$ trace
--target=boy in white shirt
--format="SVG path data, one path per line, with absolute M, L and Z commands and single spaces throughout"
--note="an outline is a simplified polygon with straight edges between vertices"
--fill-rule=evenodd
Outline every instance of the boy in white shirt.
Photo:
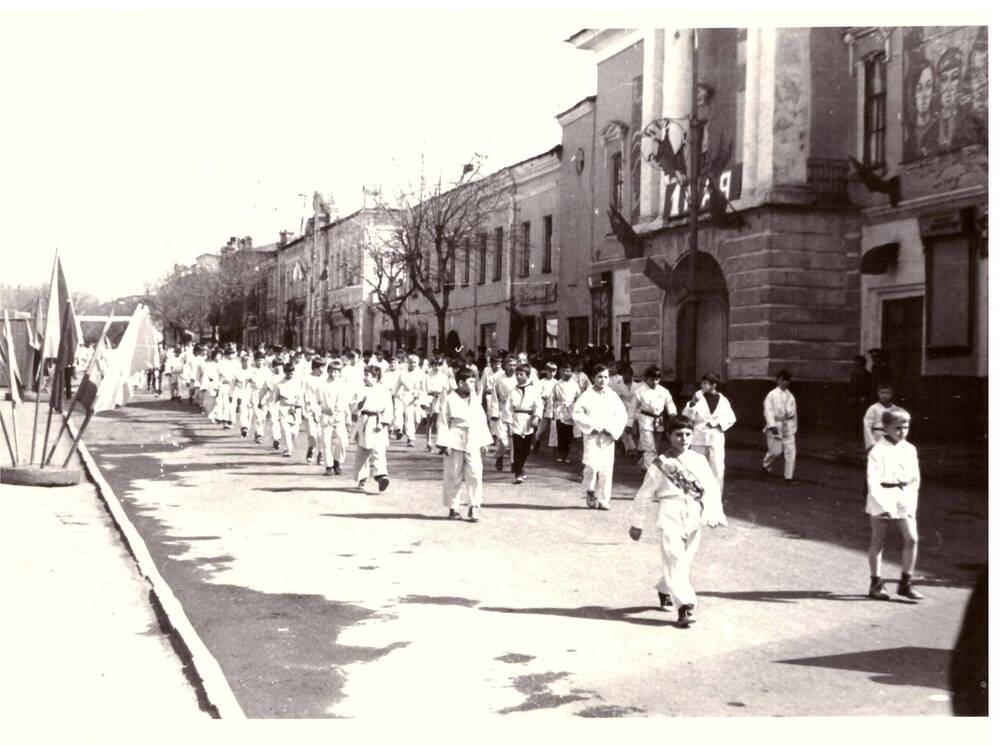
M 677 413 L 672 397 L 668 390 L 660 385 L 661 372 L 658 366 L 650 366 L 644 371 L 642 384 L 635 392 L 633 414 L 639 449 L 642 453 L 641 463 L 644 469 L 649 467 L 657 457 L 657 434 L 664 432 L 663 421 Z
M 513 355 L 509 355 L 504 361 L 503 366 L 504 374 L 497 377 L 494 384 L 494 395 L 499 407 L 499 418 L 497 422 L 495 431 L 496 439 L 496 471 L 502 471 L 504 466 L 504 458 L 510 447 L 510 431 L 511 417 L 507 403 L 510 393 L 517 386 L 517 378 L 515 372 L 517 365 L 517 360 Z
M 892 386 L 887 383 L 879 383 L 878 388 L 878 400 L 869 407 L 863 417 L 863 435 L 866 452 L 870 450 L 875 443 L 883 437 L 882 419 L 884 412 L 894 407 L 893 403 L 894 391 Z
M 868 454 L 867 476 L 868 492 L 866 507 L 872 532 L 869 550 L 870 584 L 868 595 L 871 599 L 889 600 L 881 578 L 881 561 L 887 531 L 890 524 L 895 523 L 901 532 L 903 543 L 901 578 L 897 588 L 897 594 L 912 600 L 920 600 L 924 596 L 912 587 L 912 578 L 917 556 L 918 539 L 916 517 L 920 483 L 920 474 L 917 452 L 913 445 L 906 441 L 910 424 L 910 414 L 903 409 L 896 407 L 884 411 L 882 421 L 883 437 L 874 444 Z
M 266 359 L 263 352 L 258 351 L 254 355 L 254 367 L 250 381 L 250 396 L 249 405 L 253 413 L 252 424 L 254 442 L 261 443 L 268 412 L 268 382 L 271 376 L 270 368 L 266 364 Z
M 407 447 L 413 447 L 416 436 L 416 427 L 419 422 L 419 402 L 425 391 L 425 375 L 419 366 L 419 357 L 415 354 L 410 354 L 407 358 L 407 369 L 400 372 L 397 384 L 397 393 L 395 405 L 402 409 L 402 421 L 403 433 L 407 437 Z
M 381 369 L 377 366 L 368 366 L 363 373 L 363 387 L 357 395 L 358 400 L 354 407 L 358 416 L 356 425 L 357 431 L 357 444 L 355 470 L 359 489 L 364 489 L 368 474 L 373 472 L 380 492 L 385 491 L 389 484 L 387 461 L 386 455 L 388 447 L 388 430 L 392 422 L 392 403 L 387 391 L 380 385 Z
M 440 412 L 438 444 L 446 449 L 443 464 L 443 505 L 449 508 L 448 518 L 460 518 L 458 510 L 464 493 L 469 505 L 468 518 L 473 522 L 479 522 L 483 500 L 483 469 L 482 458 L 492 441 L 486 416 L 474 392 L 475 375 L 470 369 L 459 369 L 455 376 L 457 390 L 445 394 Z
M 709 373 L 702 377 L 701 388 L 686 406 L 682 414 L 690 419 L 694 425 L 691 449 L 706 457 L 718 484 L 720 493 L 723 493 L 725 464 L 725 432 L 735 424 L 736 418 L 730 403 L 726 397 L 717 391 L 719 379 L 716 375 Z
M 547 442 L 550 447 L 554 448 L 557 442 L 554 422 L 555 418 L 552 399 L 558 370 L 558 366 L 553 362 L 548 362 L 542 371 L 538 384 L 543 404 L 543 411 L 541 420 L 535 436 L 532 452 L 538 454 L 542 442 Z
M 553 387 L 552 404 L 557 437 L 556 456 L 556 462 L 569 463 L 569 453 L 576 430 L 573 418 L 573 407 L 582 392 L 569 364 L 561 363 L 559 370 L 560 378 Z
M 321 410 L 320 395 L 321 389 L 325 384 L 326 378 L 323 361 L 316 356 L 311 362 L 311 369 L 310 374 L 303 382 L 303 393 L 304 397 L 303 416 L 306 420 L 308 440 L 306 462 L 312 463 L 313 454 L 316 453 L 318 466 L 324 454 L 321 445 Z
M 351 418 L 351 410 L 353 393 L 341 376 L 342 364 L 338 358 L 327 364 L 327 376 L 319 391 L 321 434 L 326 475 L 341 475 L 341 462 L 346 459 L 348 439 L 348 424 Z
M 524 481 L 524 467 L 531 448 L 532 440 L 544 409 L 541 389 L 538 383 L 530 381 L 531 369 L 527 363 L 519 363 L 516 368 L 515 375 L 517 383 L 506 400 L 507 415 L 510 420 L 510 430 L 512 445 L 512 470 L 515 477 L 514 481 L 517 485 Z
M 291 457 L 299 430 L 303 405 L 303 389 L 302 382 L 294 377 L 296 367 L 291 363 L 286 363 L 283 368 L 284 377 L 275 387 L 278 420 L 280 424 L 280 430 L 284 440 L 284 449 L 282 453 L 283 457 Z
M 797 431 L 797 414 L 795 398 L 788 389 L 791 381 L 791 373 L 783 368 L 777 375 L 776 387 L 767 394 L 764 401 L 764 416 L 766 421 L 767 451 L 762 462 L 762 471 L 765 475 L 769 474 L 769 467 L 779 456 L 784 455 L 784 481 L 789 484 L 794 483 L 794 471 L 796 455 L 795 435 Z
M 643 482 L 635 496 L 631 510 L 629 536 L 636 541 L 640 540 L 645 519 L 654 498 L 659 501 L 656 526 L 661 532 L 662 573 L 657 588 L 661 610 L 675 604 L 678 609 L 678 625 L 685 628 L 693 623 L 697 597 L 690 580 L 690 570 L 700 542 L 702 525 L 713 527 L 728 524 L 722 507 L 720 490 L 705 456 L 690 449 L 693 436 L 693 424 L 686 416 L 670 417 L 666 426 L 669 446 L 666 453 L 657 457 L 647 469 Z
M 249 434 L 249 430 L 252 423 L 253 413 L 250 403 L 252 390 L 251 381 L 255 371 L 249 364 L 249 357 L 244 354 L 240 357 L 239 366 L 234 373 L 234 396 L 239 414 L 241 437 L 245 439 Z
M 441 397 L 451 389 L 451 379 L 441 366 L 440 361 L 436 358 L 430 361 L 429 368 L 425 378 L 425 404 L 427 424 L 427 435 L 426 452 L 432 452 L 435 446 L 435 438 L 438 428 L 438 414 L 440 410 Z
M 627 413 L 620 399 L 608 386 L 609 374 L 606 366 L 598 364 L 593 368 L 594 375 L 590 386 L 580 396 L 573 407 L 573 419 L 583 435 L 583 446 L 584 481 L 587 507 L 608 511 L 610 506 L 616 440 L 621 436 L 627 421 Z

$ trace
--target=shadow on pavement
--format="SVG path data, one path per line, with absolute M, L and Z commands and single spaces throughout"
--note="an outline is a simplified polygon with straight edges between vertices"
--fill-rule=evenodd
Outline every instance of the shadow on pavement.
M 623 622 L 637 625 L 650 626 L 666 626 L 677 625 L 673 620 L 662 620 L 631 617 L 635 614 L 659 610 L 654 606 L 641 606 L 621 608 L 612 608 L 591 605 L 572 608 L 543 607 L 539 608 L 521 608 L 481 606 L 479 610 L 507 614 L 522 614 L 556 616 L 580 619 Z
M 436 521 L 442 521 L 463 522 L 465 521 L 454 520 L 445 515 L 432 515 L 413 513 L 346 513 L 342 514 L 332 513 L 321 513 L 320 516 L 326 517 L 356 519 L 402 519 Z
M 951 650 L 922 647 L 898 647 L 826 656 L 775 661 L 781 664 L 788 664 L 872 673 L 871 681 L 890 685 L 917 686 L 949 690 L 948 673 L 952 654 Z
M 865 594 L 852 595 L 832 593 L 827 591 L 785 591 L 781 590 L 767 591 L 724 592 L 710 591 L 704 591 L 698 590 L 699 596 L 760 602 L 789 603 L 799 600 L 830 600 L 843 602 L 860 601 L 867 601 L 871 602 Z

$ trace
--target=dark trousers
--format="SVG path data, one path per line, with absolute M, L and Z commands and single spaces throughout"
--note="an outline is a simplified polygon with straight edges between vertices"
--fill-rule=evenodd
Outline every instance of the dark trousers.
M 528 434 L 524 436 L 511 433 L 513 455 L 512 470 L 515 475 L 523 475 L 525 462 L 530 452 L 533 436 Z
M 573 438 L 573 425 L 564 423 L 560 421 L 556 421 L 557 437 L 557 452 L 560 458 L 567 459 Z

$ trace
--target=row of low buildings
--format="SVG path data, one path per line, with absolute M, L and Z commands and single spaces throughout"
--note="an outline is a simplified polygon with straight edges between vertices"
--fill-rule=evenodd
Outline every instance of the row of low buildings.
M 779 368 L 793 371 L 800 403 L 814 422 L 831 423 L 843 413 L 853 357 L 877 347 L 903 398 L 942 433 L 985 433 L 987 379 L 988 43 L 986 27 L 839 28 L 651 29 L 585 29 L 566 41 L 594 56 L 598 91 L 557 116 L 563 138 L 553 149 L 501 170 L 510 196 L 457 261 L 447 324 L 449 343 L 530 351 L 606 344 L 637 367 L 659 364 L 678 393 L 708 370 L 719 374 L 738 409 L 755 410 Z M 370 309 L 364 277 L 363 246 L 388 228 L 374 207 L 331 221 L 320 203 L 302 235 L 263 248 L 272 258 L 255 294 L 244 340 L 324 347 L 393 348 L 397 342 L 388 319 Z M 721 227 L 707 216 L 699 223 L 698 254 L 692 270 L 684 191 L 648 157 L 656 142 L 644 133 L 652 122 L 674 120 L 674 140 L 691 112 L 694 66 L 706 164 L 716 158 L 717 186 L 741 217 L 741 228 Z M 444 347 L 427 300 L 413 299 L 406 312 L 407 346 Z M 625 216 L 638 240 L 627 250 L 610 227 L 609 206 Z

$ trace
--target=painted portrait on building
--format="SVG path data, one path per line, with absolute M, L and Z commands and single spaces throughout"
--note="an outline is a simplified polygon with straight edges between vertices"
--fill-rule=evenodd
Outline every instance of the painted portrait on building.
M 986 27 L 911 27 L 904 31 L 903 159 L 910 161 L 952 151 L 969 145 L 986 144 L 988 113 L 988 41 Z

